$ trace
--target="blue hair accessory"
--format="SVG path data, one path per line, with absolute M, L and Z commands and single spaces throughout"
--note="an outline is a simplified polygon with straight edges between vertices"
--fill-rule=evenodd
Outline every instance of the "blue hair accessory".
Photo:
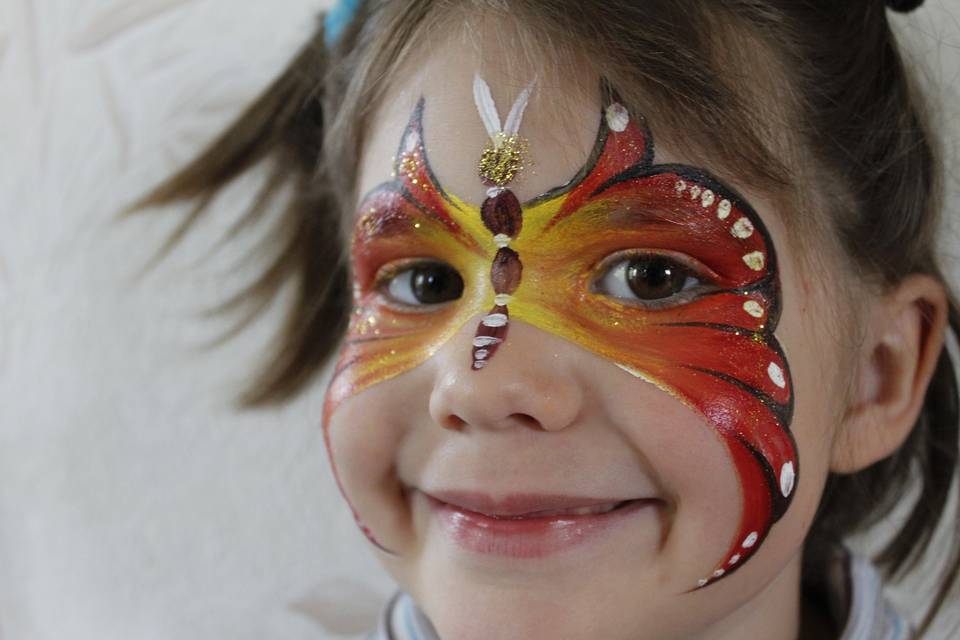
M 324 40 L 326 47 L 330 48 L 336 42 L 343 30 L 355 17 L 360 7 L 362 0 L 339 0 L 324 16 Z

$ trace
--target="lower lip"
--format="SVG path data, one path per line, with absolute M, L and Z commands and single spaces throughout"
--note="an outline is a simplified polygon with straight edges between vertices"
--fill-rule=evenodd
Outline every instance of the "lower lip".
M 599 538 L 612 529 L 625 524 L 638 514 L 655 505 L 659 501 L 645 499 L 637 500 L 606 513 L 582 515 L 558 515 L 524 518 L 496 518 L 460 508 L 424 494 L 434 514 L 447 535 L 463 548 L 473 552 L 517 558 L 542 558 Z

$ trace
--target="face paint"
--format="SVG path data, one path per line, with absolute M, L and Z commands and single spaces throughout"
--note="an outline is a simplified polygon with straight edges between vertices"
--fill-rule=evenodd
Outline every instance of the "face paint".
M 500 119 L 489 88 L 479 75 L 474 76 L 474 95 L 477 108 L 491 141 L 482 153 L 479 165 L 479 175 L 490 188 L 481 207 L 481 218 L 498 248 L 490 269 L 490 279 L 494 292 L 494 306 L 478 325 L 472 347 L 472 370 L 480 370 L 488 363 L 506 337 L 509 320 L 509 303 L 512 295 L 520 285 L 523 267 L 519 254 L 508 246 L 522 229 L 523 217 L 521 205 L 514 193 L 506 187 L 522 169 L 527 143 L 519 134 L 519 129 L 534 83 L 525 88 L 517 98 L 503 127 L 500 126 Z
M 510 280 L 511 317 L 576 343 L 663 390 L 703 416 L 724 444 L 740 480 L 742 511 L 738 529 L 723 558 L 693 588 L 701 588 L 733 573 L 758 550 L 773 524 L 785 513 L 792 499 L 799 469 L 796 446 L 789 429 L 794 404 L 789 366 L 774 333 L 782 306 L 776 256 L 769 233 L 752 207 L 741 196 L 703 170 L 679 164 L 653 164 L 653 141 L 648 128 L 614 100 L 602 111 L 596 144 L 585 167 L 569 182 L 523 204 L 518 219 L 512 203 L 485 202 L 486 211 L 443 191 L 429 167 L 423 142 L 421 98 L 404 133 L 396 162 L 395 179 L 374 189 L 364 198 L 352 245 L 355 311 L 327 396 L 324 413 L 325 437 L 330 414 L 342 400 L 423 363 L 471 317 L 505 301 L 494 277 L 503 239 L 492 233 L 490 220 L 503 221 L 511 249 L 523 257 L 523 277 Z M 645 254 L 696 262 L 688 267 L 707 285 L 668 305 L 620 299 L 598 290 L 596 282 L 611 262 Z M 385 300 L 381 283 L 387 275 L 427 259 L 448 264 L 463 278 L 463 294 L 455 301 L 427 309 L 401 306 Z M 473 361 L 492 337 L 478 333 L 473 342 Z

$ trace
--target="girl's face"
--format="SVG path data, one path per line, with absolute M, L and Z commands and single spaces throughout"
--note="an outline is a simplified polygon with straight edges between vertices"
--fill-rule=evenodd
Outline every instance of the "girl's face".
M 565 69 L 562 84 L 535 84 L 519 130 L 529 146 L 520 174 L 499 195 L 477 175 L 481 155 L 491 142 L 475 100 L 474 73 L 488 81 L 503 122 L 513 101 L 535 76 L 508 58 L 474 57 L 452 42 L 440 44 L 392 86 L 365 143 L 352 249 L 356 311 L 327 396 L 324 430 L 338 482 L 362 529 L 402 588 L 416 598 L 443 638 L 732 637 L 795 637 L 798 613 L 800 552 L 826 477 L 837 407 L 833 308 L 827 287 L 810 286 L 772 202 L 726 177 L 734 171 L 692 166 L 656 139 L 657 131 L 599 90 L 600 80 L 583 69 Z

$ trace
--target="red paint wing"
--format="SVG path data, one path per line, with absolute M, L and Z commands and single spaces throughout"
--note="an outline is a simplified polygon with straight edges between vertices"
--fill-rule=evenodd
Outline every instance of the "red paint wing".
M 737 531 L 723 560 L 699 583 L 702 587 L 733 572 L 758 550 L 770 529 L 789 507 L 799 470 L 796 446 L 789 430 L 793 401 L 789 367 L 774 334 L 781 307 L 777 262 L 770 236 L 756 212 L 737 193 L 702 170 L 680 165 L 653 165 L 651 156 L 636 152 L 642 148 L 652 149 L 649 134 L 631 122 L 621 133 L 601 125 L 602 150 L 591 173 L 569 189 L 568 196 L 537 240 L 546 248 L 530 264 L 538 264 L 536 304 L 549 309 L 555 329 L 669 388 L 704 416 L 728 449 L 742 488 L 743 510 Z M 709 269 L 708 288 L 696 298 L 663 310 L 613 301 L 598 293 L 584 298 L 585 283 L 573 292 L 567 282 L 589 272 L 597 257 L 633 247 L 689 254 Z M 577 257 L 549 255 L 559 235 L 580 240 Z M 561 327 L 567 316 L 574 325 Z

